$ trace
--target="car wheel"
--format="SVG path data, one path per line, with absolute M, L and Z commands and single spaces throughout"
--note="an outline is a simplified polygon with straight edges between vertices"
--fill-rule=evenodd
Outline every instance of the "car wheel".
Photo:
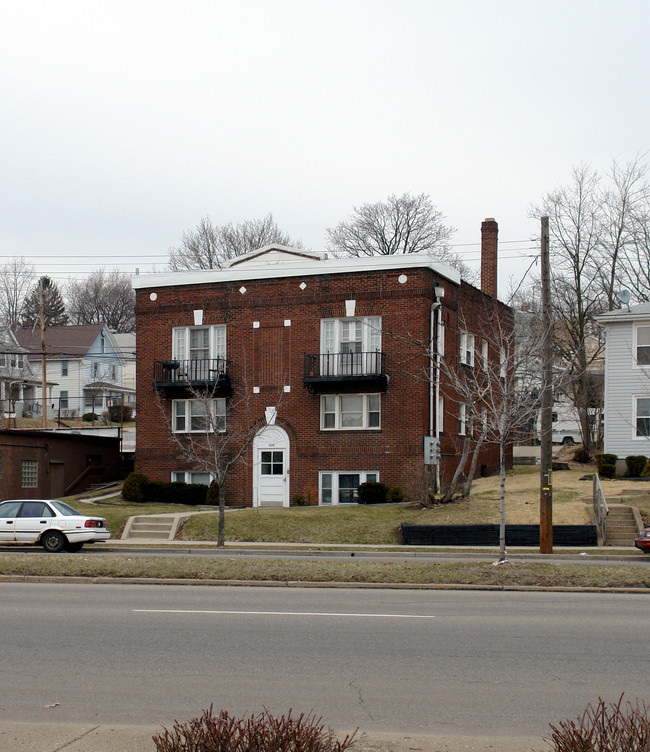
M 59 552 L 65 549 L 67 544 L 67 541 L 64 535 L 58 531 L 54 530 L 52 531 L 48 531 L 41 537 L 41 544 L 46 552 L 54 553 Z
M 70 552 L 76 552 L 80 551 L 83 547 L 83 542 L 77 542 L 73 543 L 68 543 L 66 548 Z

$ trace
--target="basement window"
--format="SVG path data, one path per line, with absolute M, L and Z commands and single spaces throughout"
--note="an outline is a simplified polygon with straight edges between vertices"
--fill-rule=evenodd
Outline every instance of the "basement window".
M 38 461 L 34 460 L 23 460 L 21 470 L 21 484 L 22 488 L 38 488 Z
M 379 472 L 320 472 L 319 477 L 319 503 L 326 506 L 342 504 L 353 504 L 358 502 L 357 490 L 359 485 L 364 482 L 379 482 Z

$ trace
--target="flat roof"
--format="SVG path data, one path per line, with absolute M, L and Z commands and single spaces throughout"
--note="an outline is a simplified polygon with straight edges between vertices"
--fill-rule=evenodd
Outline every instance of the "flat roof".
M 244 256 L 234 259 L 222 268 L 217 269 L 170 272 L 132 276 L 132 284 L 134 289 L 246 281 L 293 277 L 427 268 L 455 284 L 460 284 L 461 276 L 459 272 L 432 255 L 419 253 L 353 258 L 333 258 L 326 254 L 275 246 L 269 246 Z

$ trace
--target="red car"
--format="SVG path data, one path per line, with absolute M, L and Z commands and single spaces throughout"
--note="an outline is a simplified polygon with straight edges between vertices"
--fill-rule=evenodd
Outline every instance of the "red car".
M 635 546 L 644 552 L 650 553 L 650 527 L 646 527 L 644 530 L 639 533 L 639 536 L 635 539 L 634 544 Z

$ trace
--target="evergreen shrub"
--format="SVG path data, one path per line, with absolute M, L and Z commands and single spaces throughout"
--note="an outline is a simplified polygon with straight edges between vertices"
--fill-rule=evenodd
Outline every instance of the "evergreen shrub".
M 385 483 L 369 481 L 359 485 L 358 490 L 358 503 L 363 504 L 377 504 L 386 503 L 387 499 L 388 487 Z
M 625 477 L 636 478 L 641 477 L 648 461 L 646 457 L 642 455 L 633 455 L 625 457 L 626 466 Z

